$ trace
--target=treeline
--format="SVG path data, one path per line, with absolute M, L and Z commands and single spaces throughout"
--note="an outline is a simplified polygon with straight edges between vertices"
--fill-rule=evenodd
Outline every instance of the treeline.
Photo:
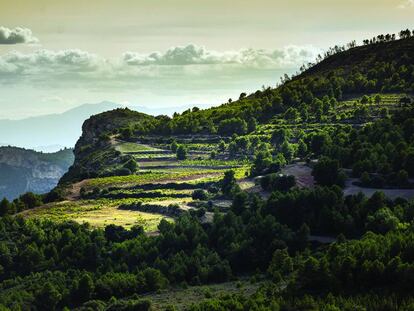
M 413 41 L 411 36 L 399 42 L 402 46 L 389 46 L 385 53 L 380 46 L 373 46 L 372 50 L 361 53 L 357 49 L 349 51 L 345 61 L 343 60 L 334 66 L 328 62 L 322 62 L 303 74 L 293 79 L 287 77 L 282 86 L 274 89 L 266 88 L 248 96 L 244 93 L 240 94 L 240 98 L 236 101 L 229 100 L 229 102 L 218 107 L 202 110 L 195 107 L 180 114 L 176 112 L 173 117 L 161 116 L 145 120 L 133 126 L 127 126 L 120 131 L 124 138 L 146 134 L 161 134 L 165 135 L 198 133 L 219 134 L 223 136 L 240 135 L 248 133 L 254 130 L 257 122 L 264 122 L 276 114 L 285 113 L 290 108 L 298 108 L 302 105 L 307 106 L 315 106 L 315 99 L 322 100 L 324 96 L 340 101 L 347 94 L 363 93 L 365 94 L 395 92 L 403 92 L 410 93 L 414 92 L 414 58 L 413 53 L 403 52 L 412 50 Z M 329 54 L 327 61 L 332 55 Z
M 349 237 L 357 238 L 367 231 L 370 231 L 383 234 L 393 230 L 397 229 L 400 223 L 409 223 L 413 220 L 414 212 L 414 204 L 402 199 L 398 199 L 394 201 L 386 198 L 383 193 L 378 192 L 368 199 L 361 194 L 344 197 L 339 187 L 334 186 L 332 187 L 316 187 L 315 189 L 293 190 L 286 192 L 274 192 L 270 197 L 265 207 L 267 213 L 273 215 L 279 222 L 288 226 L 294 230 L 297 230 L 305 223 L 309 226 L 312 233 L 318 235 L 336 236 L 339 234 L 343 234 Z
M 324 164 L 325 169 L 319 177 L 320 181 L 338 174 L 338 167 L 351 169 L 353 177 L 360 179 L 360 184 L 363 186 L 379 188 L 410 188 L 413 186 L 409 179 L 414 177 L 414 151 L 413 147 L 414 137 L 414 108 L 407 108 L 396 111 L 391 118 L 385 118 L 378 120 L 359 129 L 349 127 L 341 128 L 339 127 L 331 131 L 321 133 L 320 145 L 318 155 L 327 157 L 338 162 L 335 168 L 335 164 L 324 162 L 318 166 L 320 167 Z M 324 184 L 331 184 L 338 183 L 334 181 L 329 181 Z M 312 146 L 312 139 L 310 143 Z

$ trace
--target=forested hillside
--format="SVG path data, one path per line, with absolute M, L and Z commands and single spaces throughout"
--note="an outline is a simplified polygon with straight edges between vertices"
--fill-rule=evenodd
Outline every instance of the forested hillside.
M 414 306 L 412 282 L 414 275 L 414 103 L 414 37 L 408 29 L 397 35 L 380 35 L 357 47 L 355 41 L 344 47 L 337 46 L 318 58 L 317 63 L 305 65 L 297 76 L 284 78 L 281 84 L 249 95 L 242 93 L 239 99 L 208 110 L 192 109 L 171 118 L 164 116 L 153 117 L 126 109 L 118 109 L 91 117 L 83 126 L 83 133 L 75 148 L 75 163 L 53 191 L 43 196 L 27 195 L 14 202 L 2 201 L 0 224 L 0 309 L 147 310 L 412 310 Z

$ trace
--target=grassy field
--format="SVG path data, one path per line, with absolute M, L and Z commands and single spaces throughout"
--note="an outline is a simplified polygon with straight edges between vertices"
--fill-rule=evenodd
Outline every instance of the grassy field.
M 159 151 L 160 149 L 146 145 L 133 143 L 117 141 L 115 147 L 116 150 L 121 152 L 124 153 L 136 152 L 155 151 Z
M 109 224 L 121 225 L 128 228 L 134 225 L 142 225 L 146 231 L 151 232 L 156 230 L 159 223 L 163 218 L 172 219 L 160 214 L 147 213 L 119 208 L 120 205 L 140 202 L 146 204 L 165 206 L 175 204 L 184 210 L 191 208 L 188 204 L 192 201 L 192 193 L 197 186 L 203 187 L 206 183 L 217 182 L 222 178 L 225 171 L 231 167 L 235 169 L 237 178 L 243 178 L 249 164 L 245 161 L 196 160 L 191 159 L 183 161 L 174 160 L 166 161 L 157 161 L 155 157 L 168 155 L 166 149 L 153 148 L 152 146 L 116 141 L 115 145 L 117 150 L 125 154 L 133 153 L 141 168 L 137 174 L 125 176 L 114 176 L 89 179 L 81 181 L 78 186 L 74 185 L 74 190 L 79 192 L 81 187 L 87 192 L 97 189 L 106 191 L 101 192 L 93 199 L 82 199 L 77 195 L 73 195 L 70 201 L 54 203 L 21 213 L 25 217 L 47 219 L 58 221 L 73 220 L 80 223 L 88 223 L 93 227 L 103 227 Z M 162 185 L 169 183 L 177 184 L 184 183 L 194 185 L 189 189 L 169 189 Z M 144 185 L 151 185 L 151 190 L 139 189 Z M 152 169 L 150 165 L 164 167 L 160 169 Z
M 170 305 L 174 305 L 177 310 L 185 310 L 193 304 L 199 303 L 206 299 L 213 298 L 217 298 L 224 295 L 239 294 L 246 296 L 250 296 L 256 292 L 263 283 L 264 282 L 250 282 L 247 278 L 235 281 L 218 284 L 215 284 L 203 286 L 193 286 L 186 288 L 175 288 L 164 290 L 160 292 L 144 296 L 143 297 L 151 300 L 153 310 L 165 310 Z
M 97 200 L 90 200 L 68 201 L 61 202 L 30 210 L 20 213 L 26 218 L 33 218 L 53 220 L 59 222 L 71 220 L 81 223 L 88 223 L 93 227 L 103 227 L 109 224 L 113 224 L 122 226 L 129 228 L 134 225 L 138 225 L 143 226 L 145 230 L 150 232 L 157 230 L 158 223 L 164 218 L 169 220 L 173 219 L 160 215 L 140 212 L 136 211 L 124 210 L 118 208 L 119 205 L 132 203 L 133 201 L 129 199 L 117 200 L 110 200 L 101 199 Z

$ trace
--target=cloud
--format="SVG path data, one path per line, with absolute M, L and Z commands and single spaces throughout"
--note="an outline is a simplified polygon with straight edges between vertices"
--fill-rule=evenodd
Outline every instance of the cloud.
M 7 27 L 0 26 L 0 44 L 7 45 L 11 45 L 23 43 L 36 43 L 40 41 L 35 37 L 33 35 L 31 30 L 27 28 L 17 27 L 13 29 L 5 28 Z
M 397 8 L 404 9 L 411 7 L 414 7 L 414 0 L 406 0 L 397 6 L 399 7 Z
M 156 52 L 145 54 L 134 52 L 127 52 L 116 58 L 109 59 L 99 55 L 76 49 L 55 51 L 42 49 L 29 53 L 13 51 L 0 56 L 0 80 L 3 84 L 14 85 L 25 83 L 30 87 L 65 88 L 69 87 L 86 88 L 99 92 L 110 89 L 144 88 L 149 83 L 156 85 L 167 85 L 174 89 L 180 87 L 181 81 L 191 81 L 192 89 L 196 89 L 211 85 L 212 81 L 219 78 L 228 79 L 228 83 L 234 80 L 235 76 L 242 76 L 255 80 L 268 75 L 272 72 L 281 71 L 286 72 L 299 67 L 304 63 L 315 59 L 320 50 L 311 46 L 288 46 L 284 48 L 272 50 L 256 49 L 244 49 L 237 51 L 230 51 L 218 52 L 192 44 L 186 46 L 171 48 L 164 52 Z
M 86 72 L 95 71 L 105 60 L 94 54 L 76 49 L 71 50 L 63 50 L 59 51 L 43 50 L 38 50 L 32 53 L 24 54 L 16 51 L 10 52 L 0 57 L 0 73 L 10 73 L 33 74 L 52 71 L 53 72 Z
M 173 47 L 163 53 L 157 52 L 146 54 L 142 54 L 135 52 L 127 52 L 123 54 L 123 60 L 125 64 L 133 66 L 146 66 L 151 65 L 168 66 L 203 65 L 230 65 L 228 64 L 265 67 L 272 67 L 295 66 L 301 65 L 304 62 L 315 59 L 320 50 L 310 46 L 288 46 L 282 49 L 271 50 L 257 49 L 244 49 L 237 51 L 230 51 L 220 52 L 209 50 L 203 47 L 190 44 L 186 46 Z

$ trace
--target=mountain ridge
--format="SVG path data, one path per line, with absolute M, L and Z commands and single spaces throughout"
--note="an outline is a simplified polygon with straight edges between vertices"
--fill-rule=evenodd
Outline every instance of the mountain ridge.
M 41 153 L 33 150 L 15 147 L 0 147 L 0 198 L 5 197 L 9 199 L 13 199 L 26 192 L 43 193 L 47 193 L 55 187 L 61 177 L 72 164 L 74 159 L 72 149 L 64 149 L 54 153 Z
M 407 38 L 388 42 L 384 42 L 356 47 L 330 55 L 300 74 L 292 78 L 287 78 L 282 85 L 274 89 L 268 88 L 249 95 L 242 93 L 238 101 L 233 101 L 214 107 L 202 110 L 196 108 L 187 110 L 181 114 L 175 114 L 173 118 L 162 116 L 153 117 L 145 114 L 137 114 L 138 119 L 134 120 L 134 113 L 127 109 L 122 113 L 120 109 L 103 113 L 92 117 L 83 123 L 83 133 L 75 148 L 76 157 L 74 167 L 85 172 L 79 174 L 84 177 L 95 177 L 102 173 L 103 167 L 99 167 L 94 159 L 89 157 L 102 147 L 106 150 L 108 158 L 107 164 L 120 162 L 119 155 L 111 147 L 108 139 L 98 141 L 95 136 L 104 134 L 108 137 L 115 134 L 127 139 L 131 136 L 137 137 L 149 134 L 163 135 L 167 137 L 171 135 L 190 134 L 213 134 L 218 133 L 225 136 L 247 133 L 248 129 L 256 123 L 266 124 L 274 116 L 289 112 L 300 114 L 301 104 L 311 109 L 315 100 L 324 96 L 335 97 L 339 100 L 348 94 L 352 95 L 356 93 L 373 94 L 380 92 L 386 93 L 396 91 L 414 93 L 413 77 L 404 72 L 400 75 L 395 67 L 408 65 L 414 61 L 414 53 L 409 54 L 405 51 L 414 51 L 414 38 Z M 92 121 L 96 124 L 97 119 L 104 123 L 111 120 L 111 127 L 102 133 L 102 126 L 97 134 L 92 132 L 99 127 L 89 125 Z M 72 178 L 79 179 L 73 168 L 63 177 L 63 181 L 68 182 Z M 88 153 L 82 152 L 86 144 L 95 152 Z M 112 120 L 112 113 L 120 123 L 118 125 Z M 92 142 L 88 140 L 88 136 L 95 138 Z M 393 80 L 400 79 L 400 85 Z M 87 162 L 94 163 L 93 168 Z M 389 58 L 394 61 L 388 63 Z M 126 136 L 124 130 L 128 130 Z

